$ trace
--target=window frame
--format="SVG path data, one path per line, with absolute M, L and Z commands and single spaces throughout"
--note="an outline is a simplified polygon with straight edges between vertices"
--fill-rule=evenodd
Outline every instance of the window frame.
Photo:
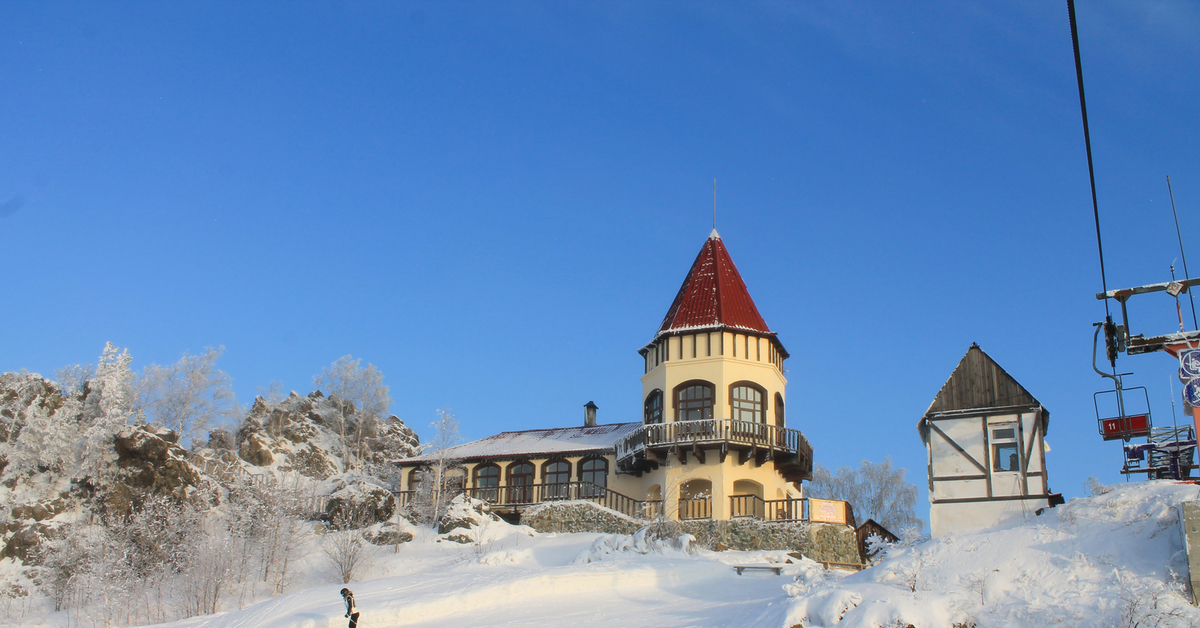
M 765 388 L 751 381 L 743 380 L 730 384 L 728 391 L 728 402 L 731 419 L 751 423 L 766 425 L 768 405 L 767 401 L 769 396 Z M 757 412 L 757 419 L 751 421 L 741 418 L 741 413 L 746 411 L 736 408 L 735 404 L 739 402 L 744 403 L 755 403 L 751 401 L 735 399 L 735 390 L 740 388 L 744 388 L 758 392 L 759 398 Z
M 664 416 L 663 399 L 664 395 L 662 390 L 656 388 L 645 398 L 644 405 L 643 424 L 649 425 L 652 424 L 662 424 Z M 653 421 L 650 420 L 651 410 L 651 401 L 657 401 L 657 420 Z
M 591 456 L 581 459 L 578 463 L 578 471 L 577 476 L 580 482 L 589 482 L 597 487 L 601 489 L 607 489 L 607 477 L 610 470 L 610 466 L 607 458 L 600 456 Z M 602 470 L 602 482 L 596 482 L 588 479 L 589 474 L 594 474 Z M 589 463 L 598 463 L 602 465 L 601 470 L 587 468 Z M 582 488 L 589 490 L 595 490 L 588 486 Z
M 988 425 L 989 447 L 992 460 L 992 473 L 1021 473 L 1023 469 L 1023 455 L 1020 444 L 1018 431 L 1021 427 L 1020 423 L 1016 422 L 991 424 Z M 1002 460 L 1010 461 L 1013 455 L 1017 456 L 1015 468 L 1001 468 Z M 1009 437 L 997 437 L 996 433 L 1002 430 L 1012 430 L 1013 435 Z M 1004 456 L 1000 455 L 1001 450 L 1012 450 Z
M 473 487 L 481 489 L 492 488 L 496 488 L 500 487 L 502 475 L 500 467 L 498 464 L 490 462 L 476 465 L 472 472 Z M 496 482 L 495 486 L 481 486 L 479 483 L 481 471 L 487 469 L 495 469 L 496 472 L 494 478 Z
M 712 383 L 706 380 L 695 379 L 682 382 L 673 389 L 673 408 L 676 421 L 710 420 L 715 418 L 716 389 Z M 701 411 L 701 416 L 696 418 L 683 418 L 681 406 L 683 402 L 681 398 L 682 392 L 695 387 L 707 389 L 709 396 L 707 406 L 700 406 L 697 410 L 689 409 L 685 412 Z M 709 416 L 702 416 L 706 409 Z M 689 399 L 689 403 L 695 400 Z

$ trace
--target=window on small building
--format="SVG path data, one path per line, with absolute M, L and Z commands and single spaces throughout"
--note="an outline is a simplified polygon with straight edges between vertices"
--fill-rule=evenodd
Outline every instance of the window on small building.
M 765 422 L 763 407 L 763 391 L 757 387 L 746 383 L 741 383 L 731 386 L 730 395 L 730 400 L 733 420 L 758 423 Z
M 775 407 L 774 411 L 775 415 L 775 424 L 779 427 L 785 427 L 785 407 L 783 398 L 780 393 L 776 393 L 774 397 Z
M 644 423 L 649 424 L 657 424 L 662 422 L 663 394 L 661 390 L 656 389 L 647 396 L 644 405 Z
M 706 382 L 687 382 L 676 389 L 676 420 L 682 421 L 712 419 L 713 415 L 714 395 L 712 385 Z
M 580 467 L 580 480 L 585 483 L 582 488 L 582 492 L 584 497 L 593 496 L 598 493 L 602 493 L 607 484 L 608 466 L 607 460 L 603 458 L 590 458 L 581 462 Z
M 1019 472 L 1021 468 L 1020 455 L 1015 424 L 1009 424 L 1004 427 L 992 427 L 991 438 L 993 466 L 993 471 L 1002 472 Z

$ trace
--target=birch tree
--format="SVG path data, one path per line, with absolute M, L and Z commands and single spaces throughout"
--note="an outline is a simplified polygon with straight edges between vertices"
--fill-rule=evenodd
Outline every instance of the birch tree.
M 206 432 L 209 427 L 231 417 L 236 409 L 236 400 L 231 388 L 231 378 L 215 366 L 225 347 L 208 347 L 199 355 L 184 354 L 178 362 L 167 366 L 151 365 L 144 369 L 140 389 L 140 396 L 149 418 L 175 431 L 181 442 Z
M 421 521 L 435 526 L 440 523 L 455 492 L 451 476 L 453 469 L 458 466 L 458 461 L 452 457 L 451 449 L 458 441 L 458 422 L 454 413 L 447 408 L 437 410 L 438 419 L 431 423 L 434 430 L 434 436 L 427 446 L 432 458 L 430 464 L 418 472 L 419 487 L 415 504 L 416 514 Z
M 863 460 L 858 469 L 843 466 L 834 473 L 818 464 L 807 490 L 808 496 L 821 498 L 843 500 L 851 504 L 859 523 L 871 519 L 899 535 L 912 528 L 919 534 L 925 524 L 915 513 L 915 508 L 918 492 L 915 486 L 905 481 L 906 469 L 894 468 L 889 457 L 882 462 L 874 463 Z
M 314 378 L 314 386 L 327 392 L 330 398 L 338 404 L 338 426 L 342 449 L 343 471 L 353 467 L 351 455 L 351 440 L 354 440 L 355 453 L 360 455 L 366 433 L 386 414 L 391 404 L 388 386 L 383 384 L 383 374 L 370 363 L 366 368 L 361 368 L 361 360 L 347 355 L 340 358 Z

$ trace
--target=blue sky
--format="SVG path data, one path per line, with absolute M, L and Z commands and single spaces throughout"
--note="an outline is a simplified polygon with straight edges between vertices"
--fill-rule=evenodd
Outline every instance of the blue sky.
M 1087 476 L 1118 482 L 1119 447 L 1097 437 L 1091 393 L 1107 387 L 1090 369 L 1091 323 L 1103 318 L 1087 174 L 1065 3 L 924 2 L 920 3 L 7 3 L 0 7 L 0 223 L 7 303 L 0 314 L 0 370 L 52 371 L 67 363 L 94 362 L 106 340 L 129 349 L 138 368 L 217 344 L 243 404 L 273 380 L 305 394 L 321 368 L 347 353 L 380 367 L 392 389 L 393 411 L 424 435 L 437 407 L 453 408 L 468 439 L 504 430 L 575 424 L 589 399 L 599 404 L 601 422 L 639 420 L 641 360 L 635 351 L 651 338 L 711 225 L 711 179 L 718 178 L 718 227 L 764 317 L 789 349 L 789 423 L 810 437 L 819 463 L 833 467 L 891 456 L 923 488 L 925 456 L 914 425 L 971 342 L 977 342 L 1051 410 L 1049 475 L 1053 489 L 1077 496 Z M 1200 8 L 1192 2 L 1082 2 L 1078 11 L 1110 288 L 1164 281 L 1178 252 L 1164 176 L 1172 176 L 1186 246 L 1195 247 L 1200 229 L 1200 154 L 1196 110 L 1200 86 Z M 1172 359 L 1160 354 L 1120 360 L 1153 395 L 1157 424 L 1169 423 Z M 1175 304 L 1160 294 L 1131 301 L 1136 334 L 1172 331 Z

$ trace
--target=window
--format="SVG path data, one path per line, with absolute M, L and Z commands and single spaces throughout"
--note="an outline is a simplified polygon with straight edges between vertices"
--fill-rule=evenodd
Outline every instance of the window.
M 756 386 L 746 383 L 738 383 L 730 387 L 730 400 L 733 420 L 757 423 L 765 422 L 763 407 L 763 391 Z
M 475 489 L 473 497 L 492 503 L 498 502 L 499 494 L 499 489 L 500 467 L 494 464 L 483 464 L 475 468 L 474 473 L 474 483 Z
M 570 464 L 562 460 L 554 460 L 546 463 L 543 468 L 543 476 L 545 485 L 545 497 L 548 499 L 564 499 L 568 497 L 570 477 Z
M 682 421 L 712 419 L 713 413 L 714 398 L 712 385 L 706 382 L 686 382 L 676 389 L 676 420 Z
M 606 459 L 602 458 L 590 458 L 581 462 L 580 467 L 580 480 L 585 483 L 582 488 L 583 497 L 596 496 L 596 494 L 603 494 L 603 490 L 606 486 L 608 467 L 608 463 Z
M 484 464 L 475 468 L 475 486 L 478 488 L 493 488 L 499 486 L 500 468 L 494 464 Z
M 663 395 L 661 390 L 656 389 L 649 394 L 646 399 L 644 405 L 644 423 L 649 424 L 655 424 L 662 423 L 662 413 Z
M 1021 471 L 1020 457 L 1015 424 L 1009 424 L 1005 427 L 993 427 L 991 434 L 993 471 L 1000 472 L 1017 472 Z
M 785 410 L 784 401 L 780 393 L 776 393 L 774 398 L 775 406 L 775 424 L 779 427 L 785 427 Z
M 508 503 L 514 504 L 531 503 L 533 495 L 532 488 L 534 477 L 534 465 L 528 462 L 519 462 L 508 466 Z

